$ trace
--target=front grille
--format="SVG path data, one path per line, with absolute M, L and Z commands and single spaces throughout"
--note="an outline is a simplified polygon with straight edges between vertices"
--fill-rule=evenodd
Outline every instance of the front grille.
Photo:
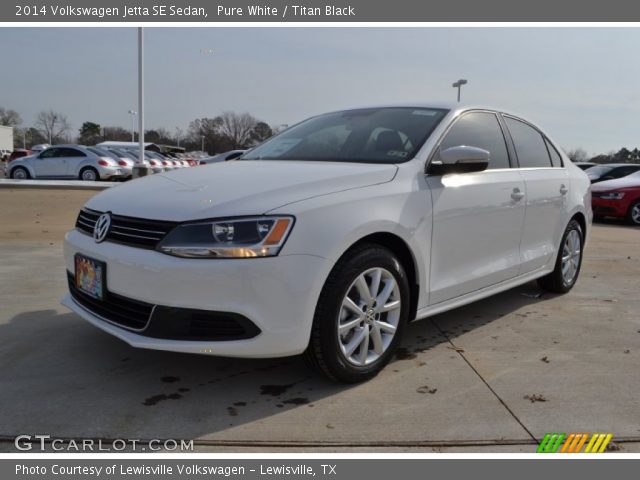
M 128 329 L 141 330 L 147 327 L 154 305 L 128 298 L 106 291 L 104 300 L 100 300 L 84 293 L 76 287 L 74 275 L 67 271 L 70 294 L 74 300 L 91 312 L 113 323 Z
M 155 249 L 157 245 L 177 224 L 176 222 L 161 221 L 136 218 L 118 215 L 111 215 L 111 226 L 105 240 L 112 242 L 123 244 L 140 248 Z M 103 212 L 87 209 L 86 208 L 81 210 L 77 218 L 76 224 L 76 228 L 81 231 L 93 236 L 94 227 L 98 219 Z

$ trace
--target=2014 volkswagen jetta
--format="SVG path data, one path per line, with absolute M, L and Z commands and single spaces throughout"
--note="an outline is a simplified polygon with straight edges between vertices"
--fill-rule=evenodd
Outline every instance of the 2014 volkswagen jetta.
M 144 178 L 94 196 L 79 213 L 75 229 L 66 235 L 65 254 L 70 292 L 62 303 L 88 321 L 136 347 L 237 357 L 276 357 L 304 353 L 310 364 L 331 378 L 347 383 L 373 377 L 391 358 L 408 321 L 434 315 L 538 278 L 541 287 L 559 293 L 570 291 L 577 279 L 591 219 L 589 180 L 540 129 L 522 118 L 493 109 L 439 105 L 410 105 L 340 111 L 313 117 L 279 134 L 234 161 Z

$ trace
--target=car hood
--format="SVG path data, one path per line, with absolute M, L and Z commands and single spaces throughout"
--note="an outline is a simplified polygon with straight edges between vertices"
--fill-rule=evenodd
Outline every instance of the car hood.
M 616 179 L 599 182 L 591 186 L 592 191 L 605 191 L 624 188 L 636 187 L 640 187 L 640 172 L 637 172 L 630 175 Z
M 91 209 L 127 216 L 160 220 L 183 221 L 227 216 L 258 215 L 288 204 L 331 193 L 388 182 L 394 178 L 398 167 L 391 164 L 375 164 L 301 161 L 233 161 L 183 169 L 146 177 L 109 189 L 90 199 L 86 206 Z

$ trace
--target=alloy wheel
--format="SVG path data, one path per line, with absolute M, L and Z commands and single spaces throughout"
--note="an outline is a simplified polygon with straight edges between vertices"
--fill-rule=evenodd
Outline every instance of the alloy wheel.
M 368 365 L 379 359 L 389 347 L 397 331 L 401 310 L 401 299 L 399 286 L 393 274 L 384 268 L 372 268 L 360 274 L 352 283 L 343 299 L 338 317 L 338 339 L 341 351 L 345 358 L 352 364 L 358 366 Z
M 581 237 L 579 232 L 575 229 L 570 231 L 566 237 L 563 248 L 562 259 L 562 276 L 565 283 L 569 286 L 573 282 L 580 266 L 581 252 L 582 251 L 581 244 Z

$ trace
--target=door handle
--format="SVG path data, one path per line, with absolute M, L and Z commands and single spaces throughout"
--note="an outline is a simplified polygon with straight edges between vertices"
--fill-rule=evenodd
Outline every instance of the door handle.
M 511 198 L 516 201 L 518 201 L 525 197 L 525 193 L 521 191 L 520 190 L 519 188 L 518 188 L 514 188 L 511 194 Z
M 568 192 L 569 191 L 567 187 L 563 184 L 562 184 L 560 188 L 560 192 L 562 195 L 566 195 Z

